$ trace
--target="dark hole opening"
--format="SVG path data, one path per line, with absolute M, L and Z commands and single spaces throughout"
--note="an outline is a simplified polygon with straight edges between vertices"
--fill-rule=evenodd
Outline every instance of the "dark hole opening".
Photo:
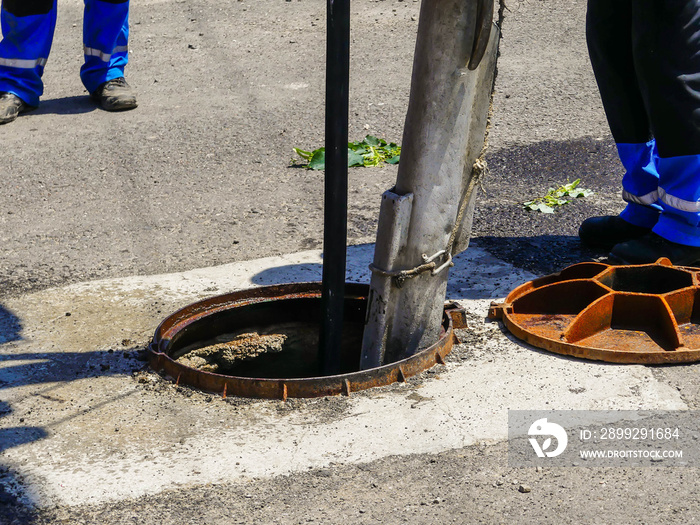
M 636 293 L 661 294 L 688 287 L 693 285 L 692 275 L 682 270 L 660 266 L 642 266 L 627 268 L 616 268 L 610 273 L 600 279 L 601 283 L 616 291 Z
M 264 353 L 252 358 L 228 363 L 216 370 L 207 370 L 220 374 L 251 378 L 269 378 L 274 379 L 315 377 L 323 375 L 318 354 L 318 344 L 320 325 L 320 299 L 312 297 L 257 303 L 225 310 L 195 321 L 185 329 L 171 342 L 168 354 L 172 359 L 178 359 L 190 351 L 231 340 L 241 334 L 257 333 L 262 336 L 275 335 L 285 335 L 281 350 Z M 366 302 L 366 298 L 346 298 L 342 341 L 340 351 L 340 373 L 358 372 L 359 368 Z

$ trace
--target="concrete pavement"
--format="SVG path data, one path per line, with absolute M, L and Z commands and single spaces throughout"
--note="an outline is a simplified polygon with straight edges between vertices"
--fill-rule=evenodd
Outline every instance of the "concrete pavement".
M 174 310 L 203 297 L 267 283 L 318 280 L 321 260 L 318 250 L 174 274 L 101 280 L 45 290 L 6 301 L 5 321 L 12 316 L 21 327 L 3 347 L 0 375 L 4 412 L 2 418 L 2 464 L 8 469 L 0 479 L 5 489 L 20 501 L 37 506 L 98 504 L 156 494 L 166 489 L 280 475 L 339 464 L 367 462 L 390 456 L 440 452 L 478 444 L 503 442 L 507 437 L 507 409 L 687 410 L 677 389 L 656 379 L 647 366 L 614 366 L 559 357 L 526 347 L 485 319 L 490 301 L 504 297 L 511 288 L 534 277 L 493 257 L 474 246 L 459 256 L 451 276 L 449 296 L 467 308 L 470 325 L 468 338 L 447 363 L 404 384 L 327 400 L 295 400 L 291 410 L 282 401 L 255 401 L 242 403 L 179 388 L 150 371 L 136 372 L 144 364 L 134 359 L 135 349 L 143 347 L 159 321 Z M 363 245 L 350 248 L 348 281 L 366 282 L 373 245 Z

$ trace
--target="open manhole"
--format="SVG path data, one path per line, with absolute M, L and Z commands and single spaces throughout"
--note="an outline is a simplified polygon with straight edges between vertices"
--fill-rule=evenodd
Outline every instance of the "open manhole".
M 452 306 L 445 307 L 441 336 L 434 345 L 406 359 L 369 370 L 358 371 L 369 286 L 349 283 L 345 287 L 343 339 L 340 351 L 341 374 L 322 377 L 318 349 L 321 308 L 321 283 L 297 283 L 249 289 L 211 298 L 187 306 L 165 319 L 157 329 L 149 350 L 149 360 L 153 369 L 167 374 L 178 383 L 224 395 L 264 398 L 313 397 L 342 394 L 401 381 L 441 362 L 451 350 L 454 342 L 453 319 L 462 320 L 461 313 Z
M 488 317 L 501 319 L 509 330 L 517 337 L 537 347 L 560 354 L 619 363 L 635 363 L 654 364 L 694 362 L 700 360 L 700 269 L 673 266 L 668 259 L 659 259 L 655 264 L 628 266 L 613 266 L 601 263 L 582 263 L 571 266 L 558 273 L 528 282 L 513 290 L 502 304 L 492 304 Z

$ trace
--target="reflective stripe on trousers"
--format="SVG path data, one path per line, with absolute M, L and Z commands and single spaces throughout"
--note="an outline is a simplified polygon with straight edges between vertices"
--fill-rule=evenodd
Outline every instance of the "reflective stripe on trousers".
M 11 13 L 4 8 L 0 9 L 0 22 L 4 37 L 0 44 L 0 91 L 4 91 L 14 93 L 30 105 L 35 106 L 39 104 L 39 98 L 43 92 L 43 85 L 41 78 L 50 51 L 56 20 L 56 4 L 54 0 L 53 7 L 48 13 L 19 16 Z
M 34 4 L 5 0 L 16 14 L 3 7 L 0 11 L 0 20 L 4 37 L 0 44 L 0 91 L 7 91 L 17 95 L 30 105 L 36 106 L 43 91 L 42 75 L 50 52 L 56 21 L 57 6 L 55 0 L 50 10 L 41 4 L 36 4 L 37 14 L 28 14 Z M 81 80 L 90 93 L 104 82 L 124 75 L 124 68 L 128 61 L 128 22 L 129 0 L 85 0 L 83 32 L 83 42 L 85 51 L 85 62 L 81 70 Z

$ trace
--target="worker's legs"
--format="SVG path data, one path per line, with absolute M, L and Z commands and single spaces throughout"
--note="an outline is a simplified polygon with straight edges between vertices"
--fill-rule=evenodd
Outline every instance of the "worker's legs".
M 611 257 L 619 262 L 630 264 L 652 263 L 661 257 L 667 257 L 676 265 L 700 266 L 700 0 L 647 0 L 633 2 L 632 17 L 634 63 L 640 88 L 658 150 L 656 165 L 659 176 L 658 196 L 662 211 L 652 233 L 638 239 L 618 244 L 611 250 Z
M 589 0 L 586 23 L 587 40 L 590 58 L 610 128 L 616 143 L 620 159 L 626 171 L 623 180 L 623 199 L 629 204 L 620 215 L 626 222 L 649 229 L 656 224 L 661 209 L 658 203 L 658 174 L 656 168 L 656 147 L 653 139 L 645 105 L 638 83 L 633 50 L 633 6 L 639 0 Z
M 43 84 L 41 78 L 51 47 L 56 21 L 56 0 L 3 0 L 0 10 L 0 20 L 2 28 L 3 38 L 0 42 L 0 92 L 11 93 L 19 97 L 29 106 L 37 106 L 43 91 Z
M 634 2 L 633 17 L 633 42 L 635 65 L 641 92 L 646 104 L 652 131 L 656 140 L 659 156 L 656 164 L 659 174 L 659 199 L 663 212 L 653 231 L 665 239 L 685 245 L 700 246 L 700 0 L 647 0 Z
M 85 0 L 83 36 L 84 46 L 85 62 L 81 69 L 81 80 L 89 92 L 93 93 L 104 83 L 124 76 L 124 69 L 128 61 L 128 40 L 129 28 L 128 24 L 129 6 L 129 0 Z

